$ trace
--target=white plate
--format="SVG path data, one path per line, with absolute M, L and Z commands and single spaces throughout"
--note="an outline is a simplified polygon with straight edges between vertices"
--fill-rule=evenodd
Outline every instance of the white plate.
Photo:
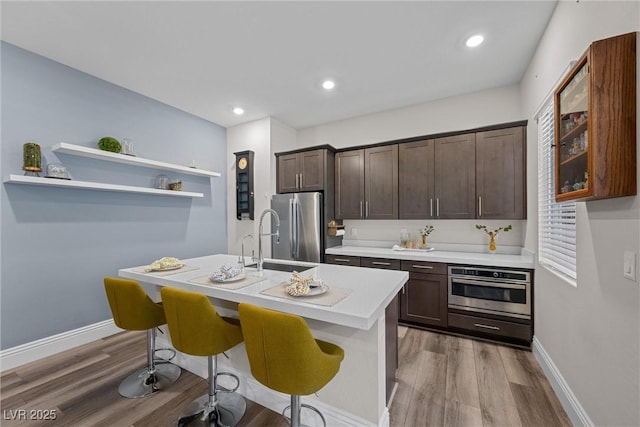
M 218 280 L 214 279 L 211 277 L 209 279 L 214 282 L 218 283 L 222 283 L 235 282 L 244 279 L 246 276 L 245 272 L 231 278 L 226 279 L 222 280 Z
M 180 264 L 182 265 L 177 266 L 162 268 L 157 268 L 148 270 L 147 272 L 161 272 L 174 270 L 179 269 L 185 266 L 185 264 Z
M 304 297 L 320 295 L 326 293 L 329 289 L 330 288 L 326 285 L 315 285 L 317 287 L 311 287 L 308 293 L 304 295 L 300 295 Z M 310 285 L 313 286 L 315 286 L 314 285 Z
M 303 295 L 297 295 L 294 297 L 307 297 L 320 295 L 326 293 L 329 289 L 329 287 L 325 284 L 317 285 L 319 284 L 313 284 L 318 282 L 315 282 L 310 285 L 310 289 L 308 293 Z M 285 293 L 290 296 L 294 296 L 295 295 L 291 295 L 286 291 L 286 287 L 290 285 L 289 281 L 282 284 L 285 286 Z

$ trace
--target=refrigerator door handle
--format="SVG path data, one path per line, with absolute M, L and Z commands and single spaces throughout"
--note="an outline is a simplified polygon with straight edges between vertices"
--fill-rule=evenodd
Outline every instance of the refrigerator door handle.
M 294 236 L 294 244 L 295 250 L 293 258 L 295 260 L 299 260 L 299 231 L 300 233 L 299 226 L 300 228 L 299 221 L 299 209 L 298 200 L 294 199 Z
M 295 237 L 294 232 L 294 223 L 295 219 L 294 214 L 294 205 L 295 201 L 292 197 L 289 201 L 289 239 L 290 253 L 293 260 L 294 258 L 294 241 Z

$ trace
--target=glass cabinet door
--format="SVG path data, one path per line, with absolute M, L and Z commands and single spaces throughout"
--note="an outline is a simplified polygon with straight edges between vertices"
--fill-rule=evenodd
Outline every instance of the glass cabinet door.
M 577 68 L 577 72 L 566 83 L 557 96 L 556 103 L 557 114 L 556 119 L 556 198 L 560 200 L 578 197 L 589 192 L 589 181 L 590 173 L 588 127 L 589 84 L 588 65 L 585 59 L 581 67 Z

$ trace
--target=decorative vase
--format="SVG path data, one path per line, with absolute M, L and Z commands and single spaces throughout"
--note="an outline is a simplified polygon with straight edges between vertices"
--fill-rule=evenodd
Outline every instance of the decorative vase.
M 23 168 L 22 168 L 25 172 L 25 174 L 30 172 L 35 173 L 42 171 L 41 164 L 41 150 L 40 146 L 36 143 L 29 141 L 23 145 Z
M 493 253 L 497 250 L 495 239 L 496 235 L 493 233 L 489 233 L 490 240 L 489 243 L 489 250 L 492 254 Z
M 426 249 L 427 247 L 427 236 L 425 235 L 421 235 L 421 244 L 420 248 L 422 249 Z

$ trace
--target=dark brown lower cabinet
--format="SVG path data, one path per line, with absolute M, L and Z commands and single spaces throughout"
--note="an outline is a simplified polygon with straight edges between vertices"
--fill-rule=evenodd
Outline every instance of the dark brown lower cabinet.
M 520 345 L 529 346 L 532 339 L 532 328 L 530 320 L 510 318 L 486 315 L 479 316 L 472 313 L 451 309 L 448 314 L 449 328 L 452 330 L 470 334 L 484 338 L 505 340 Z
M 447 297 L 447 264 L 418 261 L 408 261 L 402 260 L 401 269 L 409 272 L 410 276 L 401 293 L 400 316 L 400 321 L 427 326 L 447 327 L 448 321 L 447 312 L 448 308 Z
M 359 256 L 349 256 L 335 255 L 325 254 L 325 263 L 330 264 L 342 265 L 347 266 L 353 266 L 360 267 L 361 264 Z

